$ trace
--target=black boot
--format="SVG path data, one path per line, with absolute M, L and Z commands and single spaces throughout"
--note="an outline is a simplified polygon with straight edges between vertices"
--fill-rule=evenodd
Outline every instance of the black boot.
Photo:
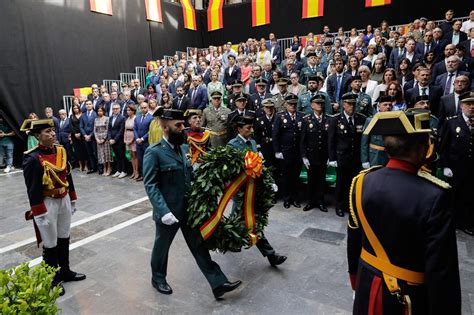
M 45 263 L 49 266 L 56 268 L 58 268 L 58 254 L 57 247 L 51 248 L 47 248 L 43 247 L 43 259 Z M 52 282 L 52 286 L 56 286 L 60 288 L 61 289 L 60 294 L 62 297 L 65 293 L 64 287 L 63 287 L 60 275 L 58 270 L 55 275 Z
M 58 238 L 58 263 L 60 267 L 60 271 L 59 272 L 61 280 L 65 282 L 85 280 L 86 275 L 72 271 L 70 270 L 69 265 L 69 242 L 70 238 Z

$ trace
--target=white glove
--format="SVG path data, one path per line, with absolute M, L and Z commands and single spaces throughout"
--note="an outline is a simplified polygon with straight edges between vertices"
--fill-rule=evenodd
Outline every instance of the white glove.
M 73 216 L 76 211 L 76 201 L 74 200 L 75 201 L 71 201 L 71 212 Z
M 37 225 L 40 226 L 47 226 L 49 225 L 49 221 L 46 216 L 47 215 L 42 215 L 44 216 L 35 216 L 34 219 Z
M 162 223 L 166 225 L 172 225 L 179 222 L 179 220 L 173 215 L 174 214 L 170 212 L 166 214 L 161 218 Z
M 329 161 L 328 164 L 328 166 L 333 167 L 337 167 L 337 161 Z
M 264 157 L 262 153 L 260 152 L 258 152 L 258 154 L 260 157 L 260 158 L 264 159 Z
M 449 168 L 444 168 L 443 170 L 443 174 L 444 176 L 449 178 L 453 177 L 453 173 L 451 169 Z
M 276 154 L 275 152 L 275 158 L 278 159 L 284 159 L 283 154 L 281 152 L 277 152 Z
M 303 160 L 303 163 L 308 170 L 310 166 L 310 163 L 308 159 L 308 158 L 305 157 L 301 160 Z
M 370 163 L 368 162 L 364 162 L 363 164 L 362 162 L 362 166 L 365 170 L 366 169 L 370 168 Z
M 273 192 L 278 192 L 278 186 L 277 185 L 273 183 L 272 186 Z

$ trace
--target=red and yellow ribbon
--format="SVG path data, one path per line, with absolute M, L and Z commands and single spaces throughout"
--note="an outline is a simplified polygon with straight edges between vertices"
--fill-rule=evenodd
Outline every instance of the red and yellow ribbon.
M 199 229 L 204 240 L 210 237 L 217 227 L 221 220 L 227 205 L 232 198 L 239 190 L 242 185 L 246 184 L 246 187 L 244 199 L 244 215 L 246 227 L 249 232 L 250 245 L 255 245 L 258 240 L 255 230 L 256 220 L 255 221 L 254 203 L 256 188 L 256 178 L 260 177 L 262 173 L 262 159 L 257 153 L 249 151 L 246 154 L 244 159 L 245 163 L 245 170 L 234 180 L 226 188 L 216 210 L 209 220 L 204 223 Z

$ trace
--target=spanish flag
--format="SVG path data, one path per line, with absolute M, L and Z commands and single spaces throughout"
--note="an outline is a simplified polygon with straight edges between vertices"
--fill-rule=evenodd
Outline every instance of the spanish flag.
M 270 0 L 252 0 L 252 27 L 255 27 L 268 24 L 270 23 Z
M 222 9 L 224 1 L 225 0 L 210 0 L 207 11 L 207 15 L 208 31 L 212 31 L 217 30 L 223 28 L 223 13 Z
M 90 10 L 94 12 L 110 15 L 112 15 L 112 0 L 90 0 Z
M 161 0 L 145 0 L 146 15 L 147 19 L 148 20 L 156 22 L 163 23 L 161 5 Z
M 195 10 L 191 2 L 191 0 L 180 0 L 180 2 L 182 6 L 184 23 L 184 28 L 196 31 L 197 30 L 196 23 Z
M 80 95 L 84 95 L 87 96 L 92 93 L 92 88 L 90 87 L 85 87 L 81 88 L 75 88 L 73 89 L 74 93 L 74 96 L 79 97 Z
M 324 0 L 303 0 L 302 13 L 302 17 L 303 19 L 323 16 L 324 2 Z
M 366 0 L 365 3 L 365 7 L 371 7 L 382 6 L 391 4 L 391 0 Z

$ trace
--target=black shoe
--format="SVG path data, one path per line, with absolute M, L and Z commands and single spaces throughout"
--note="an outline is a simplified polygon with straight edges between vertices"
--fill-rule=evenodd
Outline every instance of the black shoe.
M 307 204 L 303 209 L 303 211 L 308 211 L 314 208 L 314 205 L 310 204 Z
M 173 293 L 172 289 L 166 282 L 164 283 L 155 283 L 152 279 L 152 286 L 159 292 L 163 294 L 165 294 L 169 295 Z
M 228 281 L 226 282 L 220 286 L 214 289 L 213 288 L 213 293 L 216 299 L 218 299 L 226 293 L 234 290 L 240 286 L 242 282 L 239 280 L 238 280 L 234 282 L 230 282 Z
M 70 238 L 57 238 L 57 246 L 58 264 L 60 268 L 59 273 L 60 280 L 64 282 L 79 281 L 86 279 L 86 275 L 84 274 L 75 272 L 70 270 L 69 263 L 69 248 Z
M 276 254 L 272 255 L 270 255 L 267 257 L 269 261 L 270 265 L 274 267 L 281 264 L 286 261 L 287 257 L 285 256 L 283 256 Z
M 318 207 L 320 210 L 320 211 L 324 212 L 328 212 L 328 210 L 324 203 L 320 203 L 318 206 Z
M 293 201 L 292 204 L 295 208 L 301 208 L 301 204 L 299 202 L 295 201 Z
M 291 203 L 288 201 L 284 201 L 284 208 L 288 208 L 286 209 L 290 208 Z
M 60 270 L 60 273 L 62 281 L 66 282 L 79 281 L 86 279 L 86 275 L 81 273 L 73 272 L 75 271 L 70 271 L 66 274 L 64 275 Z
M 344 211 L 342 209 L 336 208 L 336 214 L 340 217 L 344 217 Z
M 474 228 L 466 228 L 462 229 L 463 232 L 471 236 L 474 236 Z
M 98 171 L 96 170 L 89 170 L 89 172 L 88 170 L 86 174 L 90 174 L 95 173 Z

